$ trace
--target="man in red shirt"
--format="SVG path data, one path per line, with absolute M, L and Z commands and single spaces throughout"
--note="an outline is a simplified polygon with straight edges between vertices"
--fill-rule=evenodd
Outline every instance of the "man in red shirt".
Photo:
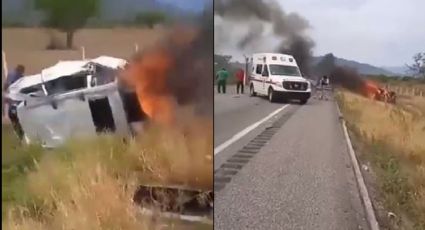
M 237 81 L 237 94 L 239 94 L 239 90 L 241 90 L 241 94 L 243 94 L 244 90 L 244 71 L 242 69 L 238 69 L 235 74 L 235 77 Z

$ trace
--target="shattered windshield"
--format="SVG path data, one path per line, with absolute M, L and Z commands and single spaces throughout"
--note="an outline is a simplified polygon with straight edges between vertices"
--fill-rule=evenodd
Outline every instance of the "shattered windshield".
M 271 75 L 280 75 L 291 76 L 295 76 L 300 77 L 301 75 L 301 74 L 298 67 L 294 66 L 281 65 L 277 65 L 273 64 L 275 65 L 269 65 L 269 67 Z

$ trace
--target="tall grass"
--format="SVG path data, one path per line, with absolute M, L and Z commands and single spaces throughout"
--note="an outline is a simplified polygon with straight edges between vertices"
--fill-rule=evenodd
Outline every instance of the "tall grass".
M 386 206 L 389 210 L 396 213 L 397 219 L 394 226 L 398 229 L 425 229 L 425 105 L 425 98 L 417 97 L 401 98 L 395 106 L 371 100 L 349 92 L 343 91 L 338 93 L 337 98 L 350 130 L 361 143 L 356 143 L 361 150 L 363 159 L 371 162 L 377 174 L 380 191 Z
M 16 155 L 24 155 L 18 160 L 10 160 L 8 164 L 2 166 L 3 188 L 3 200 L 5 205 L 3 211 L 3 228 L 8 229 L 113 229 L 158 229 L 161 224 L 168 224 L 162 220 L 160 224 L 139 212 L 140 208 L 133 203 L 132 199 L 138 185 L 143 184 L 156 184 L 182 186 L 201 189 L 212 189 L 212 126 L 205 122 L 195 120 L 176 127 L 168 127 L 152 126 L 143 134 L 137 137 L 129 139 L 110 134 L 106 134 L 89 140 L 74 139 L 61 148 L 46 152 L 38 147 L 22 146 L 18 147 L 8 146 L 9 152 L 3 152 L 3 159 L 8 158 L 14 159 Z M 14 167 L 26 167 L 18 173 L 11 173 Z M 12 140 L 5 139 L 9 136 L 1 138 L 4 144 Z

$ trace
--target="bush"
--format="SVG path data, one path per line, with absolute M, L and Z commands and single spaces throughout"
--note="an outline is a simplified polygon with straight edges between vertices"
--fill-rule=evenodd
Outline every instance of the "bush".
M 2 23 L 2 27 L 5 28 L 24 28 L 28 26 L 21 22 L 11 21 L 3 21 Z

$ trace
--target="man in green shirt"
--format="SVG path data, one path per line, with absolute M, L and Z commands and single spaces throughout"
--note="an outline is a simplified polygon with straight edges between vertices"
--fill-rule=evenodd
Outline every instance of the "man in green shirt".
M 225 95 L 226 91 L 226 82 L 229 75 L 229 74 L 225 68 L 223 68 L 217 72 L 216 76 L 218 89 L 218 93 L 219 93 L 223 92 Z

